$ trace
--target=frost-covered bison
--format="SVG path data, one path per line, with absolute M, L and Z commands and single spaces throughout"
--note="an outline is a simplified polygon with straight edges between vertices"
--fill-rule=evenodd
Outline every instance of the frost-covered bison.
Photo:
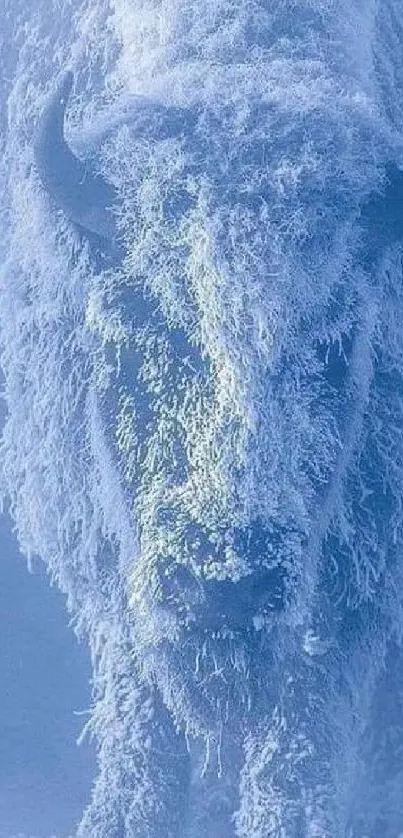
M 30 290 L 29 315 L 19 319 L 19 344 L 3 354 L 11 405 L 3 446 L 5 472 L 23 545 L 43 555 L 68 598 L 78 629 L 89 636 L 94 662 L 94 705 L 89 726 L 98 738 L 100 773 L 79 831 L 80 838 L 287 838 L 396 835 L 403 827 L 400 785 L 402 766 L 397 756 L 403 746 L 399 704 L 401 674 L 403 401 L 402 280 L 403 185 L 399 125 L 403 101 L 388 69 L 397 59 L 386 13 L 355 3 L 339 6 L 300 3 L 215 5 L 209 25 L 190 6 L 181 28 L 167 34 L 168 48 L 154 68 L 161 87 L 105 130 L 91 166 L 65 141 L 65 99 L 57 93 L 57 139 L 74 177 L 61 181 L 59 168 L 49 170 L 54 122 L 42 116 L 36 147 L 35 201 L 43 201 L 40 179 L 51 197 L 46 217 L 56 217 L 59 233 L 46 229 L 56 268 L 51 277 L 42 252 L 21 263 L 20 278 Z M 119 259 L 104 261 L 93 235 L 119 240 Z M 80 249 L 71 222 L 85 232 Z M 15 453 L 29 451 L 28 462 Z

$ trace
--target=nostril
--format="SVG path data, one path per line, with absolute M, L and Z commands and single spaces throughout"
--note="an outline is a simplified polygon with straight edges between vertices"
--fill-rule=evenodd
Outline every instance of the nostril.
M 193 573 L 183 564 L 174 561 L 161 564 L 158 569 L 159 585 L 161 600 L 161 604 L 170 608 L 175 608 L 180 611 L 187 610 L 200 600 L 201 594 L 200 584 Z
M 280 568 L 264 569 L 257 570 L 235 582 L 228 580 L 218 580 L 210 581 L 205 584 L 206 599 L 203 608 L 203 622 L 208 624 L 209 629 L 216 630 L 224 625 L 228 628 L 235 631 L 244 629 L 247 625 L 251 625 L 254 618 L 259 614 L 268 614 L 281 609 L 284 603 L 285 585 L 284 573 Z
M 277 610 L 283 606 L 285 594 L 285 569 L 278 567 L 261 569 L 253 574 L 251 583 L 252 589 L 252 596 L 254 605 L 259 607 L 263 606 L 271 610 Z

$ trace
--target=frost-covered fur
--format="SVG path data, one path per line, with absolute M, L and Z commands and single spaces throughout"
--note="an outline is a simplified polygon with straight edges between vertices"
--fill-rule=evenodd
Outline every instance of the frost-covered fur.
M 41 554 L 67 596 L 79 630 L 88 636 L 94 660 L 94 705 L 89 728 L 97 737 L 100 771 L 79 838 L 327 838 L 394 836 L 403 830 L 399 765 L 388 760 L 389 742 L 402 749 L 400 707 L 402 550 L 403 295 L 399 216 L 399 139 L 394 132 L 403 108 L 396 82 L 394 30 L 403 15 L 391 0 L 381 7 L 363 2 L 215 2 L 166 1 L 160 16 L 151 2 L 132 9 L 116 0 L 114 20 L 120 51 L 111 79 L 164 104 L 152 131 L 137 130 L 135 117 L 105 138 L 99 159 L 120 196 L 121 229 L 126 255 L 120 265 L 97 273 L 85 249 L 77 253 L 70 228 L 50 224 L 33 183 L 9 182 L 14 224 L 2 295 L 3 361 L 9 410 L 2 451 L 4 477 L 24 550 Z M 26 197 L 30 199 L 39 247 L 27 250 Z M 172 130 L 162 129 L 172 107 Z M 389 713 L 381 713 L 386 689 Z

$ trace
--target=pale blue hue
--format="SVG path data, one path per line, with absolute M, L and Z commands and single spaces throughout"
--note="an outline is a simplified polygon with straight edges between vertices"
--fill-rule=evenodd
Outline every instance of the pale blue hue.
M 74 827 L 87 798 L 94 771 L 93 754 L 87 743 L 78 748 L 76 742 L 81 732 L 90 699 L 89 664 L 87 652 L 79 648 L 67 624 L 63 599 L 55 589 L 51 589 L 38 566 L 35 574 L 28 574 L 23 557 L 19 555 L 8 521 L 3 516 L 0 520 L 0 631 L 2 639 L 0 654 L 1 688 L 0 709 L 0 834 L 6 838 L 21 832 L 40 838 L 50 838 L 54 833 L 66 837 Z
M 97 740 L 98 772 L 76 838 L 380 838 L 396 838 L 403 830 L 402 626 L 403 550 L 403 307 L 402 232 L 403 16 L 398 0 L 289 1 L 168 0 L 157 11 L 152 1 L 60 5 L 55 1 L 51 13 L 7 16 L 18 51 L 7 70 L 2 188 L 4 195 L 0 314 L 7 419 L 1 448 L 3 493 L 10 501 L 21 548 L 29 557 L 39 555 L 64 594 L 76 631 L 90 646 L 93 668 L 93 701 L 87 729 Z M 113 242 L 107 248 L 88 219 L 88 207 L 105 216 L 105 194 L 113 196 Z M 66 79 L 70 94 L 67 112 L 60 98 Z

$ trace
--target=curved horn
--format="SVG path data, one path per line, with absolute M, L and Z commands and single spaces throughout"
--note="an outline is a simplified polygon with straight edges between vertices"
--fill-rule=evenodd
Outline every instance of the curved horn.
M 116 200 L 115 189 L 99 174 L 90 171 L 89 166 L 72 152 L 64 137 L 64 124 L 65 112 L 74 81 L 73 73 L 69 71 L 64 74 L 44 111 L 37 127 L 34 148 L 36 167 L 43 185 L 58 208 L 64 211 L 70 220 L 89 232 L 106 239 L 115 239 L 117 232 L 112 208 Z

